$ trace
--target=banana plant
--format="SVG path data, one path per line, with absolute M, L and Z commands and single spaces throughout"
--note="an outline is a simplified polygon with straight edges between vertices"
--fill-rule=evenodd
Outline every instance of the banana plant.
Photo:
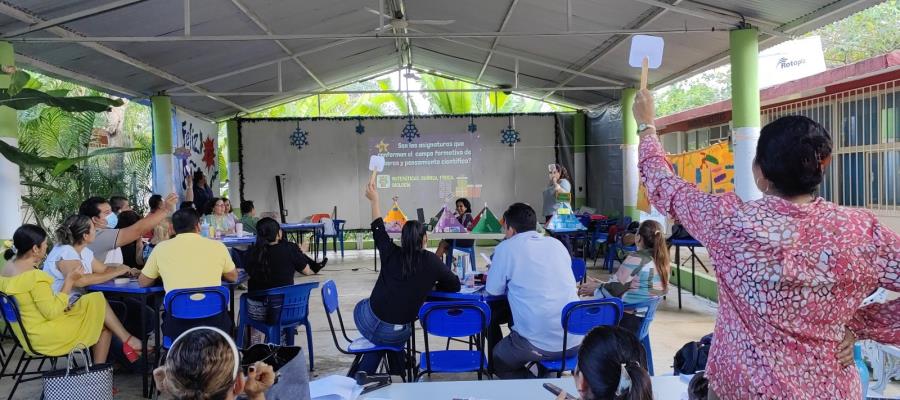
M 30 74 L 24 71 L 15 69 L 15 67 L 3 66 L 0 70 L 5 74 L 10 75 L 10 82 L 8 88 L 0 89 L 0 106 L 6 106 L 19 111 L 27 110 L 41 104 L 62 109 L 71 112 L 82 112 L 86 111 L 99 112 L 109 111 L 113 107 L 121 106 L 125 103 L 120 99 L 115 99 L 102 96 L 79 96 L 67 97 L 68 91 L 59 90 L 43 92 L 34 88 L 28 88 L 29 84 L 32 80 Z

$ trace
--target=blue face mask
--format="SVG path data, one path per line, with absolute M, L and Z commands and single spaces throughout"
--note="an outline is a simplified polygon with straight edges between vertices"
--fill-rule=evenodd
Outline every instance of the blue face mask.
M 118 218 L 117 214 L 113 213 L 110 213 L 106 218 L 107 224 L 107 228 L 111 228 L 111 229 L 116 227 L 118 222 Z

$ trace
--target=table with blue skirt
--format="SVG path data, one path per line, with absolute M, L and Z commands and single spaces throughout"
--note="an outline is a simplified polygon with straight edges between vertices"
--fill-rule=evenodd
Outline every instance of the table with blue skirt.
M 692 294 L 696 296 L 696 263 L 700 263 L 701 267 L 707 272 L 710 272 L 702 261 L 696 254 L 695 249 L 704 247 L 702 243 L 694 239 L 675 239 L 670 242 L 675 248 L 676 280 L 677 284 L 678 308 L 682 309 L 681 286 L 681 278 L 680 269 L 687 261 L 682 262 L 681 255 L 681 247 L 686 247 L 690 253 L 690 257 L 687 259 L 691 261 L 691 270 L 692 274 L 691 278 L 692 288 Z
M 559 240 L 566 245 L 567 249 L 571 252 L 570 256 L 575 257 L 577 256 L 573 242 L 581 241 L 581 258 L 585 257 L 589 240 L 589 231 L 585 228 L 576 229 L 578 228 L 551 229 L 545 228 L 545 231 L 551 236 Z

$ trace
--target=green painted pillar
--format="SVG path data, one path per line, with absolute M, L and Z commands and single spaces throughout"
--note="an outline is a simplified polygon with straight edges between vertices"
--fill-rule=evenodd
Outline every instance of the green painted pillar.
M 580 111 L 575 114 L 573 125 L 574 137 L 574 193 L 574 200 L 573 204 L 576 209 L 586 204 L 586 175 L 585 150 L 585 134 L 586 114 Z
M 632 109 L 637 91 L 635 88 L 627 88 L 622 90 L 621 100 L 623 135 L 623 190 L 624 216 L 630 217 L 635 221 L 639 219 L 640 215 L 637 204 L 639 182 L 638 161 L 638 150 L 639 138 L 637 132 L 637 123 L 634 117 Z
M 0 207 L 0 238 L 9 240 L 22 221 L 21 206 L 20 172 L 17 165 L 0 156 Z M 11 146 L 18 147 L 17 112 L 11 108 L 0 105 L 0 139 Z M 0 66 L 15 66 L 15 59 L 13 46 L 8 42 L 0 41 Z M 10 85 L 11 76 L 0 73 L 0 88 L 5 89 Z
M 154 152 L 153 189 L 154 193 L 165 195 L 169 193 L 176 192 L 174 179 L 175 161 L 173 154 L 173 133 L 174 125 L 172 104 L 169 96 L 157 95 L 150 98 L 151 106 Z
M 735 192 L 742 200 L 747 201 L 761 198 L 762 194 L 756 186 L 752 171 L 752 167 L 760 132 L 760 100 L 758 78 L 758 32 L 755 28 L 734 29 L 730 33 L 730 62 L 731 62 L 733 137 L 735 176 Z
M 241 204 L 239 182 L 240 184 L 239 170 L 239 142 L 237 124 L 237 120 L 228 120 L 226 123 L 226 142 L 228 150 L 227 155 L 228 169 L 227 167 L 228 195 L 233 204 Z

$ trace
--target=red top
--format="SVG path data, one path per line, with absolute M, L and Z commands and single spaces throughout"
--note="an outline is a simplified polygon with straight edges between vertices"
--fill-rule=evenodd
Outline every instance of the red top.
M 846 325 L 861 339 L 870 339 L 889 344 L 900 344 L 900 299 L 859 308 L 861 301 L 879 287 L 900 292 L 900 235 L 886 228 L 867 210 L 841 207 L 820 198 L 809 204 L 795 204 L 773 196 L 744 203 L 734 193 L 715 195 L 705 193 L 674 175 L 657 136 L 641 137 L 639 169 L 651 202 L 659 210 L 675 217 L 707 248 L 714 264 L 718 285 L 719 310 L 706 372 L 713 390 L 723 399 L 846 399 L 860 397 L 860 381 L 855 366 L 841 367 L 835 356 Z

